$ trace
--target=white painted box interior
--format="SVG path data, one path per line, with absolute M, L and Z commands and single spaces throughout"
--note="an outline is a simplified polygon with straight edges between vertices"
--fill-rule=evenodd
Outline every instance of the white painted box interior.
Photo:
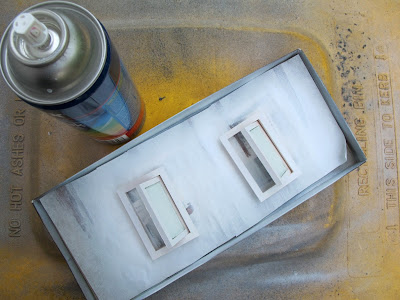
M 154 286 L 202 258 L 206 254 L 244 232 L 346 161 L 346 140 L 322 95 L 299 55 L 295 56 L 260 75 L 214 103 L 209 107 L 156 136 L 145 141 L 83 176 L 46 194 L 40 201 L 93 292 L 99 299 L 129 299 Z M 155 260 L 151 259 L 116 191 L 122 183 L 139 178 L 158 167 L 163 167 L 174 182 L 174 186 L 184 199 L 188 199 L 196 207 L 192 219 L 199 233 L 198 237 Z M 269 121 L 302 175 L 261 203 L 220 142 L 219 137 L 231 129 L 230 125 L 240 123 L 256 111 L 261 111 Z

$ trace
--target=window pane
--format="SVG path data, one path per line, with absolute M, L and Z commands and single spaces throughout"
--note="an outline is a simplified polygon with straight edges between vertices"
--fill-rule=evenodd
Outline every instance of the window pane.
M 145 188 L 147 192 L 148 196 L 148 201 L 161 225 L 170 239 L 173 239 L 184 231 L 186 228 L 177 214 L 176 209 L 168 192 L 160 181 Z
M 249 131 L 250 135 L 271 166 L 273 170 L 277 173 L 279 177 L 282 177 L 289 169 L 285 162 L 276 148 L 264 130 L 261 126 L 257 126 L 250 130 Z
M 160 235 L 152 219 L 137 191 L 137 189 L 133 189 L 127 193 L 128 198 L 136 214 L 152 244 L 155 250 L 159 250 L 161 248 L 166 246 Z
M 245 166 L 259 187 L 262 192 L 264 192 L 270 188 L 275 185 L 273 180 L 247 141 L 241 132 L 240 132 L 235 135 L 228 140 L 232 145 L 234 149 Z

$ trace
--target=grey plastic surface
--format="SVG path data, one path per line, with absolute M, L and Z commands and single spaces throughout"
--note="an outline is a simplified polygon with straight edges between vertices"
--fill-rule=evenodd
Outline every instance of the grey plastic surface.
M 400 4 L 396 1 L 355 0 L 255 1 L 147 1 L 123 0 L 116 2 L 83 0 L 77 2 L 93 13 L 106 27 L 148 108 L 143 133 L 187 107 L 297 48 L 302 48 L 311 61 L 368 158 L 368 162 L 275 221 L 150 297 L 154 299 L 186 299 L 301 298 L 305 299 L 326 298 L 366 299 L 373 298 L 397 299 L 400 292 L 400 252 L 398 168 L 400 106 L 396 104 L 399 97 L 400 60 L 398 56 L 400 19 L 398 15 Z M 2 298 L 82 299 L 83 295 L 65 260 L 47 232 L 30 201 L 111 152 L 117 148 L 93 142 L 81 133 L 20 101 L 0 78 L 1 171 L 0 236 L 1 275 L 0 294 Z M 0 13 L 0 32 L 4 32 L 5 28 L 19 12 L 40 1 L 36 0 L 20 1 L 5 0 Z M 23 175 L 12 174 L 11 155 L 15 134 L 24 134 Z M 22 189 L 21 211 L 10 211 L 10 189 L 14 186 Z M 24 125 L 15 125 L 17 113 L 23 113 Z M 391 170 L 385 167 L 386 159 L 394 159 Z M 386 181 L 394 183 L 393 187 L 386 186 Z

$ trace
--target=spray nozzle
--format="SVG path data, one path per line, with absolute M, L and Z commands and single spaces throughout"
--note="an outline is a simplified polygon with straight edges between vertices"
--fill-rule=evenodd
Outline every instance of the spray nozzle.
M 49 33 L 47 27 L 30 13 L 23 13 L 18 15 L 14 21 L 13 26 L 14 31 L 18 34 L 30 45 L 34 47 L 40 47 L 45 44 L 48 39 Z

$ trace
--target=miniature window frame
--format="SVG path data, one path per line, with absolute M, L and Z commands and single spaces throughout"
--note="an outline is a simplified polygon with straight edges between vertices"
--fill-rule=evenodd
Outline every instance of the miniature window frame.
M 154 260 L 170 252 L 193 239 L 198 237 L 198 232 L 191 218 L 179 198 L 179 194 L 175 190 L 173 185 L 163 168 L 159 168 L 147 174 L 135 181 L 126 184 L 118 188 L 117 193 L 143 243 L 151 257 Z M 169 237 L 165 227 L 160 221 L 154 208 L 150 203 L 149 194 L 146 190 L 146 188 L 158 183 L 161 184 L 174 209 L 177 216 L 185 228 L 180 234 L 173 238 Z M 134 208 L 132 201 L 128 195 L 129 191 L 136 190 L 140 199 L 143 203 L 165 245 L 156 250 L 139 217 Z
M 273 126 L 267 119 L 263 113 L 257 112 L 237 125 L 220 137 L 221 142 L 232 159 L 258 198 L 262 202 L 280 190 L 298 177 L 301 173 L 291 156 L 281 141 Z M 261 162 L 268 174 L 273 179 L 274 185 L 263 192 L 252 175 L 229 140 L 239 133 L 242 133 L 244 137 Z M 258 127 L 261 128 L 265 136 L 275 149 L 281 159 L 287 167 L 289 172 L 286 172 L 280 176 L 279 175 L 268 157 L 264 155 L 259 142 L 252 137 L 251 130 Z

